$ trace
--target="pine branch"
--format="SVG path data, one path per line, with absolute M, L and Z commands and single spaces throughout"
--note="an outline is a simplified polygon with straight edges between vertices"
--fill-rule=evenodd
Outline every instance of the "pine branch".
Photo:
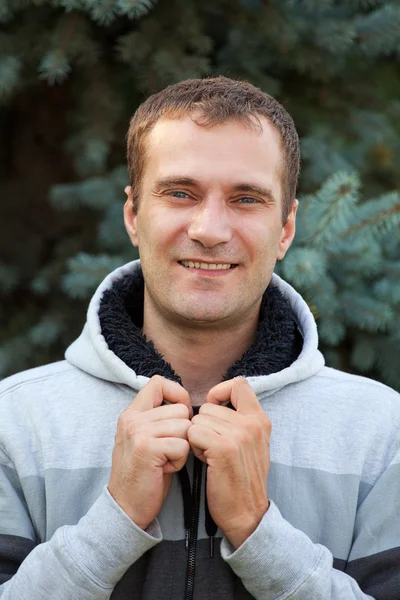
M 372 226 L 378 226 L 388 221 L 390 217 L 400 215 L 400 202 L 390 208 L 379 213 L 361 222 L 354 225 L 338 235 L 338 239 L 342 239 L 362 230 L 368 229 Z
M 101 25 L 109 26 L 117 17 L 118 15 L 118 8 L 116 4 L 115 0 L 98 0 L 94 2 L 93 0 L 84 0 L 84 6 L 89 13 L 95 21 Z
M 43 59 L 39 68 L 40 76 L 42 79 L 46 79 L 51 86 L 56 83 L 60 83 L 66 79 L 71 69 L 67 56 L 67 48 L 72 39 L 74 31 L 78 23 L 78 13 L 73 13 L 67 17 L 67 26 L 63 37 L 57 49 L 48 53 Z
M 396 50 L 397 50 L 400 39 L 400 7 L 392 3 L 387 3 L 382 7 L 371 13 L 356 20 L 356 25 L 358 30 L 357 39 L 360 43 L 362 51 L 372 56 L 376 56 L 381 54 L 387 55 Z
M 304 207 L 302 207 L 300 202 L 299 217 L 301 226 L 307 233 L 308 239 L 312 245 L 317 246 L 329 242 L 337 237 L 341 231 L 347 227 L 353 216 L 355 206 L 358 200 L 358 195 L 360 184 L 359 178 L 354 174 L 340 172 L 333 175 L 325 182 L 317 193 L 307 199 Z M 309 220 L 312 214 L 312 221 Z
M 117 6 L 119 10 L 120 14 L 128 16 L 128 18 L 133 19 L 137 19 L 149 13 L 154 6 L 157 0 L 117 0 Z

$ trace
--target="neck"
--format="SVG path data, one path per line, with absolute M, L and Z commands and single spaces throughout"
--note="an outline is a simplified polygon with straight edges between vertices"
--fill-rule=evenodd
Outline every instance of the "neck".
M 226 327 L 218 326 L 214 323 L 195 327 L 191 324 L 167 321 L 151 304 L 146 297 L 145 292 L 143 331 L 147 338 L 152 340 L 154 346 L 180 377 L 183 385 L 190 395 L 193 405 L 199 405 L 205 402 L 208 391 L 222 380 L 229 367 L 241 357 L 254 341 L 258 324 L 259 310 L 259 305 L 239 322 Z

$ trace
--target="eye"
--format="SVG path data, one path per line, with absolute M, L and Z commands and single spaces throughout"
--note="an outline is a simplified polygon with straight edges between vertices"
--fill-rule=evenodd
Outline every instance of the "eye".
M 242 197 L 238 199 L 238 202 L 242 204 L 248 204 L 261 203 L 261 200 L 251 197 Z
M 184 199 L 189 198 L 189 195 L 185 192 L 181 191 L 177 190 L 179 191 L 173 191 L 169 192 L 169 195 L 179 199 Z

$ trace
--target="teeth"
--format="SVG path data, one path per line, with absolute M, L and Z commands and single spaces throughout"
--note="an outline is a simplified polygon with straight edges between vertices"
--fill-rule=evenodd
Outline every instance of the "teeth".
M 180 261 L 183 266 L 190 268 L 199 268 L 209 270 L 226 270 L 231 268 L 231 264 L 227 264 L 219 263 L 218 264 L 214 263 L 195 262 L 189 261 Z

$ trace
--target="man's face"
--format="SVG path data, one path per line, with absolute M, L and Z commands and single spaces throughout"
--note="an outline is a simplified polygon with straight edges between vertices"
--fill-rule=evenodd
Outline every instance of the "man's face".
M 257 315 L 262 296 L 270 281 L 276 260 L 283 258 L 294 236 L 297 201 L 293 205 L 286 224 L 282 225 L 281 147 L 279 134 L 266 119 L 261 119 L 262 132 L 235 119 L 210 128 L 199 126 L 187 115 L 179 120 L 159 120 L 146 140 L 147 155 L 137 215 L 132 211 L 132 199 L 129 194 L 125 207 L 125 224 L 133 244 L 139 248 L 145 283 L 145 308 L 155 311 L 166 321 L 179 323 L 185 326 L 205 328 L 224 328 Z

